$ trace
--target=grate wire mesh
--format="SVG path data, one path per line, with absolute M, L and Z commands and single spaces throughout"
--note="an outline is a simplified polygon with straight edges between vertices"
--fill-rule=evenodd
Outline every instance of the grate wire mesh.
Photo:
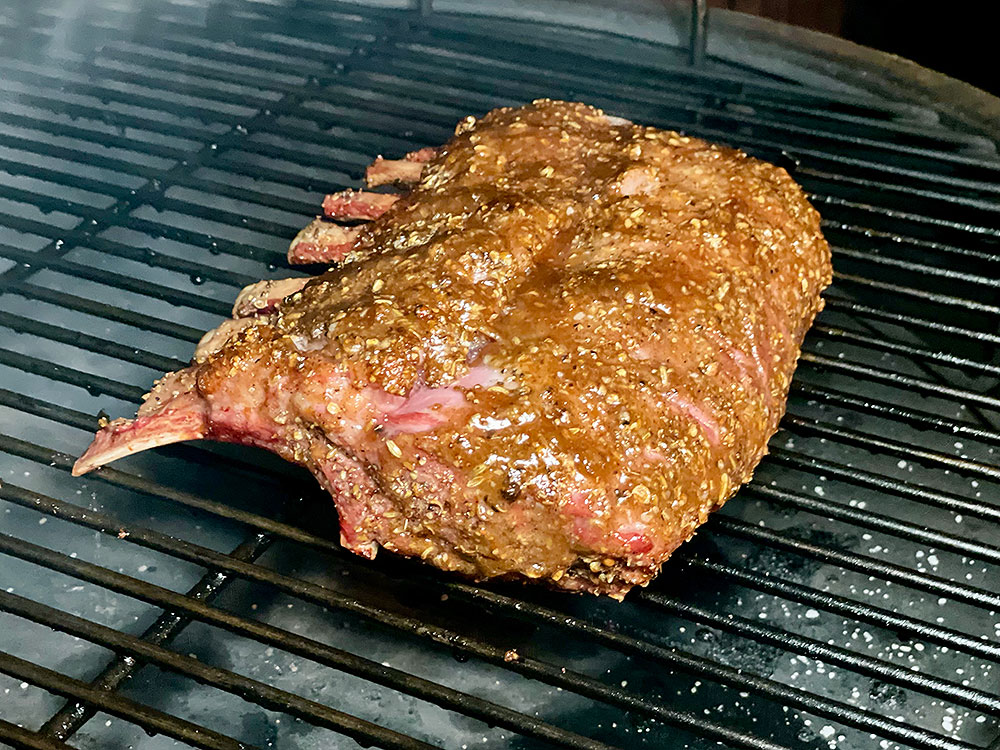
M 94 2 L 68 7 L 51 0 L 0 9 L 0 442 L 1 555 L 0 741 L 19 748 L 159 746 L 164 737 L 192 747 L 544 747 L 925 748 L 956 750 L 995 747 L 998 735 L 1000 459 L 999 160 L 991 138 L 961 130 L 942 113 L 860 94 L 817 90 L 710 59 L 693 70 L 679 50 L 566 27 L 311 2 Z M 265 457 L 206 443 L 174 446 L 76 481 L 67 473 L 99 410 L 127 414 L 156 375 L 183 364 L 201 333 L 227 314 L 236 289 L 259 278 L 287 276 L 283 248 L 328 191 L 354 186 L 370 158 L 442 142 L 460 116 L 541 96 L 585 99 L 616 114 L 732 144 L 789 168 L 822 212 L 837 271 L 826 309 L 807 341 L 786 417 L 756 480 L 677 553 L 659 582 L 620 605 L 512 587 L 478 587 L 398 560 L 360 561 L 339 549 L 328 503 L 301 472 Z

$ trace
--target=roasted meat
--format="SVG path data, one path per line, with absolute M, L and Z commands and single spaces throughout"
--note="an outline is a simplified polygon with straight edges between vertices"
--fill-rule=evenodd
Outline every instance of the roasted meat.
M 816 213 L 786 171 L 727 148 L 615 118 L 585 105 L 543 100 L 460 122 L 453 139 L 439 149 L 424 149 L 397 161 L 377 160 L 368 172 L 368 184 L 410 185 L 400 196 L 352 191 L 327 197 L 325 214 L 293 241 L 290 258 L 341 263 L 317 278 L 258 283 L 241 293 L 234 318 L 205 336 L 191 366 L 158 381 L 134 420 L 118 419 L 104 426 L 74 468 L 77 475 L 146 447 L 199 438 L 261 446 L 310 469 L 336 502 L 343 546 L 371 558 L 380 547 L 474 578 L 538 579 L 556 587 L 620 596 L 650 581 L 673 550 L 750 478 L 780 420 L 803 336 L 822 305 L 821 292 L 831 279 L 830 255 Z M 372 221 L 345 228 L 329 219 Z

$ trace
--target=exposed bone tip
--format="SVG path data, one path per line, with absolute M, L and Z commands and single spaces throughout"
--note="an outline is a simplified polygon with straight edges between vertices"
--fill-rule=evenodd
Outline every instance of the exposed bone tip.
M 79 457 L 73 465 L 71 469 L 71 475 L 74 477 L 78 477 L 84 475 L 98 467 L 92 464 L 87 458 L 89 451 Z
M 124 419 L 117 419 L 104 425 L 95 434 L 93 440 L 86 450 L 76 461 L 71 469 L 71 476 L 82 476 L 131 452 L 131 447 L 121 440 L 118 436 L 125 432 L 135 422 Z
M 151 392 L 151 401 L 158 404 L 150 409 L 148 400 L 135 419 L 116 419 L 101 428 L 95 435 L 91 444 L 73 465 L 71 475 L 79 476 L 124 457 L 150 449 L 184 441 L 204 438 L 210 432 L 206 405 L 194 391 L 193 372 L 188 369 L 166 375 Z

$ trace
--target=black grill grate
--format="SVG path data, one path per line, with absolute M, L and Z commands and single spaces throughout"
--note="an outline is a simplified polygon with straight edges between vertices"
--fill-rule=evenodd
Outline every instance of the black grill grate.
M 955 750 L 996 747 L 1000 714 L 1000 545 L 1000 328 L 1000 161 L 990 138 L 963 130 L 931 110 L 855 92 L 822 91 L 715 60 L 690 69 L 683 50 L 568 27 L 313 2 L 46 2 L 13 3 L 0 11 L 0 506 L 0 742 L 23 748 L 192 746 L 197 747 L 540 747 L 927 748 Z M 225 314 L 238 288 L 262 277 L 285 277 L 284 249 L 327 192 L 355 185 L 369 159 L 442 142 L 460 117 L 539 96 L 583 99 L 626 117 L 741 146 L 792 170 L 823 214 L 837 273 L 827 307 L 807 342 L 785 421 L 755 482 L 676 555 L 658 582 L 622 605 L 522 588 L 473 586 L 396 559 L 363 562 L 339 550 L 330 505 L 306 476 L 270 457 L 208 444 L 173 446 L 74 481 L 67 475 L 100 410 L 126 415 L 154 377 L 185 362 L 195 341 Z

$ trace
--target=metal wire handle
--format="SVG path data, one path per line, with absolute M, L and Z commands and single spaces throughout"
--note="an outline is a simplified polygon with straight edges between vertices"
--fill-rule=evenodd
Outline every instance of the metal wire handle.
M 691 9 L 690 37 L 689 50 L 689 62 L 691 66 L 700 67 L 704 65 L 707 46 L 707 0 L 691 0 Z

